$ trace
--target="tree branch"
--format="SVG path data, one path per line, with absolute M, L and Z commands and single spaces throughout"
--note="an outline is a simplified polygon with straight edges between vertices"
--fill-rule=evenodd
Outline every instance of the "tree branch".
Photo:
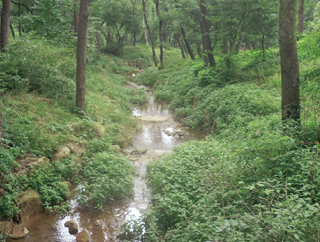
M 15 2 L 11 0 L 11 2 L 17 5 L 23 6 L 25 8 L 33 15 L 34 15 L 32 10 L 31 10 L 24 4 Z

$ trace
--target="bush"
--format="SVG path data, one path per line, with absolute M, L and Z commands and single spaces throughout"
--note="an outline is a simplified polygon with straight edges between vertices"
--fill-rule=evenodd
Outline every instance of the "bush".
M 26 37 L 25 39 L 20 39 L 10 45 L 10 52 L 0 54 L 1 63 L 0 66 L 0 72 L 3 73 L 0 79 L 0 88 L 8 90 L 16 89 L 18 90 L 25 89 L 29 92 L 33 92 L 42 93 L 51 98 L 56 98 L 66 100 L 74 99 L 75 93 L 75 62 L 73 57 L 74 53 L 70 52 L 67 48 L 59 48 L 52 46 L 45 40 L 31 40 Z M 64 55 L 64 59 L 60 57 Z
M 143 84 L 147 86 L 153 86 L 159 79 L 159 72 L 157 68 L 149 68 L 142 73 L 142 74 L 135 76 L 134 81 L 140 84 Z
M 85 206 L 92 206 L 97 209 L 102 209 L 104 204 L 117 200 L 122 200 L 131 194 L 133 183 L 133 176 L 134 170 L 133 166 L 128 159 L 121 155 L 103 152 L 98 154 L 93 158 L 87 161 L 82 168 L 82 179 L 84 182 L 79 192 L 80 199 L 80 203 Z
M 105 46 L 101 48 L 101 51 L 106 54 L 111 54 L 116 56 L 120 56 L 123 50 L 123 46 L 124 47 L 121 43 L 121 45 L 119 45 L 115 42 L 111 42 L 109 43 Z
M 281 135 L 282 126 L 279 116 L 266 116 L 265 118 L 252 120 L 245 128 L 240 128 L 206 141 L 186 143 L 176 148 L 174 154 L 148 164 L 148 179 L 152 188 L 154 206 L 146 215 L 147 229 L 150 238 L 156 236 L 155 229 L 158 235 L 166 232 L 165 239 L 169 241 L 276 241 L 286 239 L 293 239 L 297 241 L 314 241 L 318 238 L 319 200 L 316 194 L 320 193 L 318 175 L 320 171 L 317 167 L 320 161 L 318 157 L 310 150 L 297 147 L 293 138 Z

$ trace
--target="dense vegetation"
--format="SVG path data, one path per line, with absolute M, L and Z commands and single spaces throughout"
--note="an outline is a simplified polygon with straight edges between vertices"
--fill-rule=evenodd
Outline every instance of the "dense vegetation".
M 79 199 L 83 206 L 100 209 L 107 203 L 123 200 L 132 193 L 133 166 L 127 158 L 120 154 L 119 149 L 128 145 L 137 127 L 137 122 L 130 118 L 133 106 L 147 101 L 145 91 L 124 88 L 126 81 L 122 73 L 134 72 L 141 67 L 146 70 L 134 80 L 154 88 L 156 100 L 168 103 L 176 118 L 189 127 L 200 129 L 207 135 L 205 140 L 186 143 L 176 148 L 173 154 L 151 162 L 148 167 L 148 181 L 152 190 L 153 202 L 145 217 L 146 241 L 319 241 L 319 193 L 320 92 L 319 77 L 320 40 L 319 25 L 320 2 L 313 0 L 299 1 L 299 10 L 289 17 L 298 16 L 297 46 L 300 66 L 300 80 L 296 89 L 300 92 L 299 119 L 282 122 L 283 114 L 281 103 L 281 63 L 278 42 L 278 1 L 252 0 L 233 1 L 196 0 L 126 0 L 90 1 L 90 12 L 86 61 L 86 112 L 76 106 L 76 45 L 79 28 L 79 4 L 90 0 L 28 0 L 20 3 L 2 0 L 0 71 L 0 219 L 11 220 L 19 211 L 17 204 L 18 197 L 27 189 L 35 189 L 40 194 L 44 207 L 51 210 L 68 199 L 69 192 L 64 181 L 80 184 Z M 66 145 L 72 153 L 62 159 L 55 158 L 59 150 Z M 50 158 L 48 163 L 31 166 L 32 162 L 44 157 Z M 59 210 L 67 210 L 67 201 Z
M 170 71 L 150 69 L 138 77 L 138 81 L 150 85 L 155 85 L 155 97 L 159 100 L 168 102 L 176 117 L 190 127 L 203 129 L 208 135 L 204 141 L 197 141 L 184 144 L 176 148 L 174 154 L 150 163 L 148 167 L 148 179 L 153 192 L 153 206 L 146 216 L 148 231 L 146 236 L 148 241 L 157 241 L 159 237 L 169 241 L 318 241 L 319 218 L 319 143 L 320 139 L 319 106 L 319 87 L 317 78 L 320 49 L 308 48 L 320 38 L 319 33 L 314 32 L 300 39 L 298 44 L 301 78 L 302 124 L 299 129 L 292 129 L 289 124 L 285 129 L 281 120 L 280 104 L 281 82 L 279 75 L 279 58 L 277 48 L 266 49 L 264 60 L 261 50 L 251 50 L 239 54 L 230 60 L 222 57 L 217 60 L 217 67 L 209 68 L 197 62 L 172 62 Z
M 18 211 L 16 203 L 19 195 L 26 189 L 34 189 L 39 192 L 45 208 L 50 209 L 54 206 L 64 201 L 69 197 L 66 185 L 60 182 L 67 180 L 76 183 L 87 181 L 85 177 L 89 171 L 88 162 L 96 162 L 107 167 L 113 159 L 119 166 L 117 175 L 109 176 L 100 170 L 92 170 L 90 174 L 91 179 L 98 175 L 105 180 L 93 180 L 96 185 L 105 184 L 106 180 L 121 186 L 121 180 L 125 179 L 125 190 L 115 190 L 114 187 L 103 188 L 108 195 L 102 204 L 115 199 L 122 200 L 131 193 L 132 179 L 132 164 L 118 153 L 119 148 L 128 145 L 137 127 L 137 123 L 130 118 L 133 105 L 144 103 L 147 99 L 146 94 L 140 90 L 128 89 L 123 86 L 126 82 L 124 77 L 113 74 L 135 70 L 121 62 L 119 58 L 102 57 L 99 62 L 90 66 L 88 70 L 87 85 L 88 89 L 87 98 L 87 113 L 85 117 L 78 113 L 74 101 L 74 70 L 75 65 L 74 52 L 71 48 L 60 48 L 45 40 L 26 39 L 14 41 L 11 45 L 11 51 L 3 56 L 0 68 L 2 97 L 1 98 L 4 137 L 3 144 L 0 148 L 0 157 L 1 187 L 4 192 L 0 199 L 0 214 L 1 218 L 11 219 Z M 54 154 L 63 146 L 73 147 L 71 156 L 64 160 L 51 162 L 49 166 L 28 168 L 24 166 L 44 156 L 54 160 Z M 101 201 L 95 199 L 94 195 L 83 194 L 84 204 L 97 206 L 98 201 L 101 209 Z M 82 173 L 82 169 L 86 171 L 82 177 L 75 177 L 74 174 Z M 100 122 L 106 131 L 102 132 L 97 127 Z M 108 194 L 111 190 L 117 192 Z

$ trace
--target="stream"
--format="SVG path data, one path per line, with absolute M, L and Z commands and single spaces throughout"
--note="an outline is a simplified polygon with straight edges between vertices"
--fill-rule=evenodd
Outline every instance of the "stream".
M 163 154 L 170 153 L 174 147 L 184 142 L 202 139 L 202 133 L 198 131 L 188 130 L 173 120 L 173 115 L 168 109 L 167 105 L 156 102 L 150 91 L 145 87 L 132 82 L 128 77 L 128 88 L 145 88 L 149 97 L 149 102 L 134 109 L 131 115 L 141 119 L 141 130 L 132 140 L 132 147 L 129 147 L 123 151 L 135 165 L 137 172 L 134 181 L 134 196 L 125 204 L 116 204 L 105 207 L 103 211 L 93 212 L 82 209 L 78 202 L 75 189 L 70 200 L 70 210 L 64 215 L 55 214 L 47 212 L 38 215 L 26 221 L 21 225 L 27 228 L 31 233 L 24 238 L 17 241 L 22 242 L 76 242 L 75 236 L 69 234 L 68 228 L 63 225 L 69 220 L 73 220 L 78 224 L 80 233 L 83 229 L 87 229 L 91 235 L 92 242 L 117 241 L 121 241 L 118 236 L 122 225 L 126 222 L 130 224 L 130 221 L 141 219 L 144 211 L 146 211 L 151 199 L 151 195 L 146 183 L 145 175 L 147 163 L 151 160 Z M 152 122 L 142 120 L 148 120 L 148 118 L 152 118 Z M 162 122 L 157 121 L 162 118 Z

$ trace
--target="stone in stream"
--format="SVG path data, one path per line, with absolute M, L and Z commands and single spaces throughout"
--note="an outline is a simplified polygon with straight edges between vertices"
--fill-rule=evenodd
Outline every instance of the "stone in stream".
M 26 190 L 18 200 L 17 205 L 18 203 L 19 209 L 20 211 L 18 216 L 20 221 L 16 221 L 19 222 L 23 222 L 32 217 L 40 213 L 44 210 L 42 206 L 42 204 L 39 193 L 34 190 Z
M 76 241 L 79 242 L 89 242 L 91 241 L 91 237 L 89 231 L 85 229 L 84 230 L 77 234 L 76 237 Z
M 66 227 L 68 227 L 70 235 L 71 234 L 77 234 L 78 232 L 78 225 L 72 220 L 67 221 L 64 225 Z
M 29 234 L 29 232 L 26 228 L 21 226 L 16 226 L 18 227 L 14 227 L 13 229 L 11 238 L 16 239 L 22 238 Z
M 151 122 L 165 122 L 169 120 L 169 118 L 168 117 L 158 116 L 141 116 L 138 118 L 142 121 Z

